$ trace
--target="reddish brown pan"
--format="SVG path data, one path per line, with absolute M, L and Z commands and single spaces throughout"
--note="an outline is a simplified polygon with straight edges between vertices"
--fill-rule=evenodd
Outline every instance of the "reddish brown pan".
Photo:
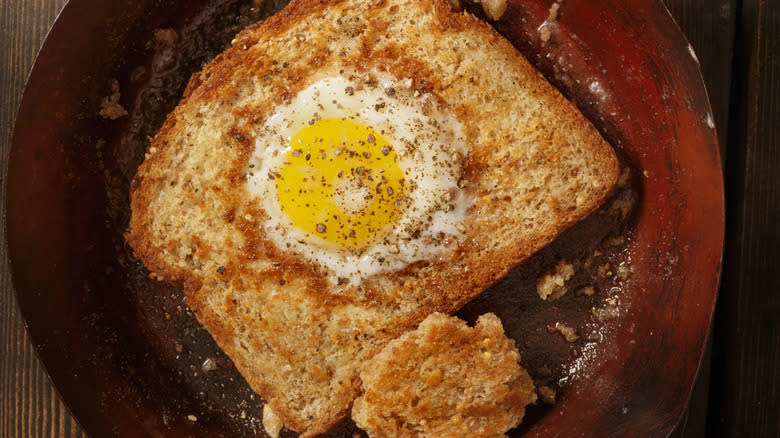
M 7 231 L 14 286 L 33 341 L 61 395 L 86 431 L 94 436 L 265 436 L 258 417 L 261 403 L 187 309 L 179 288 L 150 280 L 121 238 L 129 216 L 127 188 L 151 136 L 179 97 L 189 75 L 225 47 L 237 30 L 277 9 L 282 5 L 244 0 L 70 0 L 51 31 L 27 84 L 14 134 L 7 180 Z M 496 27 L 576 103 L 613 144 L 630 173 L 615 199 L 463 309 L 460 316 L 472 320 L 482 312 L 495 311 L 518 343 L 526 367 L 555 403 L 532 406 L 524 424 L 511 436 L 666 436 L 682 414 L 700 361 L 716 297 L 724 229 L 723 190 L 717 142 L 708 100 L 693 52 L 660 0 L 567 0 L 551 15 L 551 0 L 512 1 Z M 569 283 L 570 291 L 557 301 L 542 301 L 536 294 L 536 278 L 565 258 L 577 271 Z M 121 93 L 120 103 L 130 114 L 112 121 L 97 114 L 115 79 Z M 578 337 L 567 343 L 555 325 L 574 328 Z M 352 436 L 355 427 L 347 420 L 331 436 Z

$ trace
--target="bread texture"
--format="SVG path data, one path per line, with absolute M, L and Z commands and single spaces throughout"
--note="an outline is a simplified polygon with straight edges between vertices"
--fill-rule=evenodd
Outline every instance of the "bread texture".
M 131 186 L 132 215 L 126 238 L 136 255 L 156 278 L 182 285 L 189 306 L 250 384 L 289 428 L 307 437 L 324 432 L 348 415 L 361 387 L 360 367 L 393 339 L 414 328 L 432 312 L 453 313 L 571 225 L 585 217 L 609 196 L 620 172 L 615 154 L 596 129 L 505 40 L 485 22 L 464 12 L 453 10 L 448 0 L 293 0 L 283 11 L 239 33 L 231 47 L 193 76 L 181 101 L 152 142 Z M 316 78 L 344 69 L 370 74 L 373 70 L 410 80 L 416 92 L 433 94 L 464 126 L 469 149 L 464 161 L 462 186 L 475 200 L 462 224 L 463 236 L 439 257 L 413 263 L 402 269 L 364 278 L 360 283 L 336 287 L 327 270 L 274 244 L 263 227 L 267 214 L 247 187 L 247 163 L 256 146 L 255 135 L 266 119 Z
M 358 426 L 366 430 L 371 438 L 457 437 L 470 438 L 500 437 L 520 423 L 524 415 L 526 406 L 536 400 L 533 381 L 525 370 L 519 365 L 520 357 L 513 341 L 505 336 L 501 322 L 498 317 L 491 313 L 480 316 L 475 327 L 468 327 L 464 320 L 435 312 L 426 318 L 418 328 L 388 343 L 383 350 L 365 364 L 360 374 L 364 392 L 354 403 L 352 417 Z

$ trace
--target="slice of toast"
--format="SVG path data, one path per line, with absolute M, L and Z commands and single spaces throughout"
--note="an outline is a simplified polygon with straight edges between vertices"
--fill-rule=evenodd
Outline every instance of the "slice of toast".
M 413 328 L 432 312 L 453 313 L 567 228 L 593 211 L 611 192 L 620 171 L 613 149 L 601 138 L 596 129 L 505 40 L 491 26 L 466 13 L 454 11 L 448 0 L 293 0 L 282 12 L 241 32 L 230 47 L 191 79 L 180 105 L 171 113 L 151 145 L 131 187 L 132 216 L 126 240 L 155 277 L 183 285 L 188 304 L 255 391 L 271 406 L 287 427 L 309 437 L 327 430 L 349 414 L 353 399 L 360 394 L 360 366 L 394 338 Z M 445 254 L 342 286 L 326 268 L 275 245 L 263 225 L 268 216 L 247 186 L 247 166 L 255 148 L 255 136 L 267 118 L 325 71 L 337 71 L 342 67 L 369 74 L 373 71 L 411 80 L 416 92 L 431 94 L 462 123 L 468 146 L 461 183 L 474 201 L 461 225 L 464 234 Z
M 520 423 L 525 413 L 525 407 L 537 399 L 532 379 L 519 364 L 520 356 L 513 341 L 505 336 L 501 322 L 492 312 L 480 316 L 475 327 L 468 327 L 465 321 L 436 312 L 428 316 L 417 328 L 388 343 L 385 348 L 366 363 L 360 374 L 364 392 L 354 403 L 352 417 L 358 426 L 367 431 L 371 438 L 457 437 L 470 438 L 489 438 L 500 437 Z

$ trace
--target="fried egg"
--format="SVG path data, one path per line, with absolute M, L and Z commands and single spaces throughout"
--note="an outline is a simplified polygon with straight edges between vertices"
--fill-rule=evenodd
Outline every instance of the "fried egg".
M 375 72 L 371 75 L 343 74 L 320 78 L 309 85 L 267 119 L 257 136 L 254 153 L 249 161 L 248 188 L 267 214 L 263 226 L 266 237 L 282 250 L 292 252 L 328 271 L 336 282 L 354 284 L 371 275 L 402 269 L 413 262 L 438 258 L 463 235 L 465 214 L 473 202 L 460 186 L 467 145 L 461 124 L 433 95 L 413 90 L 411 79 L 398 80 L 388 74 Z

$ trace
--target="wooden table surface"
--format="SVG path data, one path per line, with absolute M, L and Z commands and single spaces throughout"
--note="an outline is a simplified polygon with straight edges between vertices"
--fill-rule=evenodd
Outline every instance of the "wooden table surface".
M 780 172 L 775 171 L 780 161 L 780 0 L 666 0 L 666 4 L 696 50 L 712 104 L 724 162 L 727 209 L 727 227 L 722 282 L 710 343 L 687 413 L 672 437 L 718 436 L 780 437 L 780 285 L 772 271 L 780 253 Z M 2 232 L 0 281 L 0 438 L 33 437 L 81 437 L 85 435 L 64 407 L 35 354 L 16 305 L 8 267 L 4 226 Z M 65 0 L 1 0 L 0 7 L 0 145 L 2 149 L 2 178 L 5 178 L 13 122 L 23 87 L 37 50 Z

